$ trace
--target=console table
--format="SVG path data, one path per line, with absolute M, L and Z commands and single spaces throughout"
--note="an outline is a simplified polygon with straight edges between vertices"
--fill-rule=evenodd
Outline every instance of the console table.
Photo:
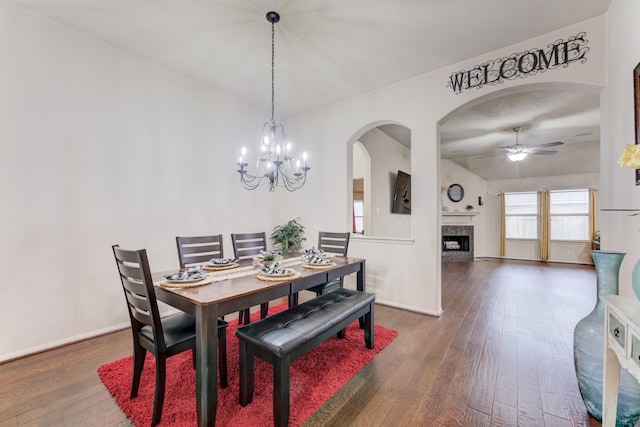
M 603 418 L 602 423 L 603 427 L 614 427 L 616 423 L 616 415 L 620 377 L 620 367 L 625 368 L 640 383 L 640 302 L 634 298 L 624 297 L 617 295 L 601 295 L 600 297 L 605 304 L 605 324 L 606 338 L 604 342 L 604 357 L 603 362 L 604 366 L 603 381 Z

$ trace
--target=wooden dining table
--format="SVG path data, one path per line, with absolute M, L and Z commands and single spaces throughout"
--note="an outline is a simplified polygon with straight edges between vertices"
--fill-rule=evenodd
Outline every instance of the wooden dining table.
M 300 264 L 286 266 L 300 273 L 296 278 L 284 278 L 280 281 L 262 281 L 253 274 L 231 278 L 196 287 L 184 288 L 168 288 L 156 285 L 156 299 L 192 315 L 196 318 L 196 400 L 198 426 L 215 426 L 217 402 L 217 321 L 218 317 L 282 297 L 288 297 L 290 305 L 295 300 L 298 292 L 326 283 L 353 273 L 357 273 L 357 289 L 365 292 L 365 259 L 337 256 L 330 259 L 336 266 L 324 269 L 309 269 Z M 154 282 L 159 283 L 167 272 L 154 273 Z

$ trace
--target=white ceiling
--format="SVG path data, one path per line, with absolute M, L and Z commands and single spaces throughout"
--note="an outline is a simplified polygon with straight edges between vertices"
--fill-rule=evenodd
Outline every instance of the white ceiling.
M 599 172 L 600 122 L 599 96 L 559 90 L 540 90 L 510 94 L 484 102 L 454 114 L 441 125 L 441 157 L 450 160 L 488 180 L 532 177 Z M 553 155 L 529 155 L 517 164 L 507 159 L 504 150 L 497 148 L 515 144 L 516 138 L 513 127 L 521 127 L 518 138 L 520 144 L 530 147 L 560 140 L 565 144 L 548 149 L 558 151 Z M 499 154 L 492 157 L 481 157 L 492 154 Z
M 270 114 L 271 25 L 264 17 L 272 9 L 280 13 L 281 21 L 276 24 L 276 120 L 308 111 L 574 24 L 607 13 L 611 0 L 265 0 L 9 0 L 15 4 L 109 44 L 225 91 L 241 98 Z M 531 126 L 521 133 L 522 143 L 532 144 L 561 139 L 567 144 L 561 150 L 571 152 L 570 143 L 596 141 L 599 124 L 595 111 L 574 111 L 584 103 L 579 99 L 556 99 L 549 93 L 493 101 L 450 118 L 442 128 L 443 157 L 452 159 L 488 179 L 495 179 L 505 168 L 491 175 L 488 167 L 465 157 L 509 143 L 513 125 Z M 558 119 L 559 114 L 549 108 L 573 102 L 573 107 L 565 106 L 570 126 Z M 575 137 L 578 128 L 594 131 L 594 137 Z M 523 161 L 519 169 L 520 176 L 526 173 Z
M 279 12 L 282 18 L 276 26 L 276 114 L 279 119 L 326 105 L 531 38 L 606 13 L 612 0 L 260 0 L 10 0 L 16 4 L 112 45 L 226 91 L 269 111 L 270 105 L 271 25 L 264 17 L 270 9 Z

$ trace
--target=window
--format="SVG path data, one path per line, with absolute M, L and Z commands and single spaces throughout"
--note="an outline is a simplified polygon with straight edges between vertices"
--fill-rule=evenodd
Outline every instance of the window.
M 353 200 L 354 208 L 354 217 L 353 232 L 359 234 L 364 234 L 364 202 L 361 200 Z
M 523 192 L 519 193 L 504 193 L 506 236 L 507 239 L 537 239 L 538 235 L 538 197 L 536 192 Z
M 353 233 L 360 234 L 364 234 L 364 212 L 365 208 L 364 203 L 364 178 L 354 178 L 353 181 Z
M 551 240 L 580 241 L 589 241 L 589 220 L 589 190 L 578 190 L 550 191 L 550 207 L 551 225 L 550 236 Z

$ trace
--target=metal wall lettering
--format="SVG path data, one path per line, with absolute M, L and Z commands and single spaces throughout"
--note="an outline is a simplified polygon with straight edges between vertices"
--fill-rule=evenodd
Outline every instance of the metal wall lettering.
M 515 53 L 507 57 L 490 60 L 471 69 L 452 73 L 447 84 L 456 94 L 460 94 L 464 90 L 474 88 L 478 89 L 487 84 L 495 85 L 501 83 L 505 80 L 512 80 L 516 78 L 523 78 L 560 67 L 566 68 L 573 62 L 579 61 L 584 64 L 587 60 L 586 55 L 590 49 L 587 45 L 586 32 L 582 32 L 565 40 L 560 39 L 551 44 L 547 45 L 546 49 L 540 48 L 535 48 L 522 52 Z

